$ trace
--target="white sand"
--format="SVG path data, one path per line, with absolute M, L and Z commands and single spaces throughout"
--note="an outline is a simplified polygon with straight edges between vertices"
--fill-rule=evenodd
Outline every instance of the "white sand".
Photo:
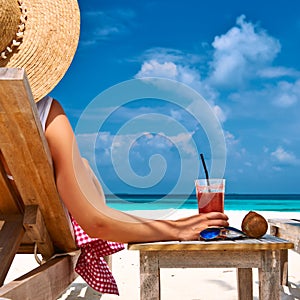
M 220 268 L 202 269 L 162 269 L 161 274 L 162 300 L 215 300 L 219 299 L 226 300 L 237 300 L 236 270 L 230 268 L 226 269 Z M 118 284 L 120 296 L 105 295 L 101 295 L 89 288 L 79 276 L 62 296 L 58 300 L 89 299 L 94 300 L 98 299 L 105 300 L 139 300 L 139 255 L 138 251 L 131 251 L 125 250 L 113 255 L 113 264 L 112 268 L 114 276 Z M 289 286 L 282 290 L 282 300 L 300 299 L 300 255 L 289 249 Z M 21 275 L 37 266 L 35 261 L 33 255 L 17 255 L 10 270 L 6 279 L 6 283 Z M 188 216 L 197 212 L 193 210 L 181 210 L 171 212 L 163 210 L 150 212 L 163 218 L 172 219 Z M 266 219 L 275 218 L 295 218 L 300 219 L 300 212 L 257 212 L 263 215 Z M 227 211 L 230 221 L 230 225 L 239 228 L 243 218 L 248 211 Z M 254 299 L 258 299 L 258 276 L 257 271 L 255 268 L 253 273 L 254 289 Z M 146 212 L 146 217 L 153 217 L 148 212 Z M 141 215 L 141 211 L 132 213 Z M 142 214 L 145 216 L 145 210 Z

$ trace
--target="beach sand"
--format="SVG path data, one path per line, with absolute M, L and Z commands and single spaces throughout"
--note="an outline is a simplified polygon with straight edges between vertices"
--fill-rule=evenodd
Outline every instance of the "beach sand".
M 236 270 L 229 268 L 218 268 L 202 269 L 161 269 L 161 276 L 162 288 L 161 292 L 162 300 L 216 300 L 220 299 L 225 300 L 237 300 Z M 112 269 L 119 288 L 120 296 L 108 295 L 101 295 L 88 287 L 86 283 L 79 276 L 61 296 L 59 300 L 91 299 L 112 300 L 116 299 L 123 300 L 139 300 L 139 252 L 125 250 L 112 255 Z M 289 249 L 289 286 L 282 289 L 282 300 L 300 299 L 300 255 Z M 38 266 L 33 255 L 17 255 L 9 272 L 5 282 L 6 283 Z M 153 218 L 153 214 L 158 215 L 162 218 L 173 219 L 188 216 L 197 212 L 193 210 L 185 210 L 181 209 L 170 212 L 165 210 L 148 212 L 131 212 L 137 215 L 142 215 Z M 261 214 L 267 219 L 274 218 L 295 218 L 300 219 L 300 212 L 257 212 Z M 230 219 L 230 225 L 239 228 L 243 218 L 248 211 L 225 211 Z M 253 289 L 254 299 L 258 299 L 258 273 L 255 268 L 253 272 L 254 290 Z

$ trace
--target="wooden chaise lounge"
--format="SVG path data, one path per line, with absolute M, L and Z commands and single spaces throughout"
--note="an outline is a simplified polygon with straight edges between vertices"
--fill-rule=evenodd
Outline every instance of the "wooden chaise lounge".
M 57 192 L 53 172 L 51 157 L 39 119 L 29 84 L 24 69 L 16 69 L 0 68 L 0 299 L 40 299 L 56 299 L 76 277 L 74 270 L 76 255 L 67 255 L 71 252 L 77 253 L 71 225 L 67 214 Z M 25 253 L 32 254 L 36 252 L 40 253 L 45 263 L 36 269 L 5 285 L 3 284 L 12 262 L 17 253 Z M 53 255 L 67 253 L 54 259 Z
M 298 253 L 300 254 L 300 220 L 298 219 L 288 219 L 279 218 L 275 219 L 269 219 L 268 222 L 270 226 L 270 233 L 275 236 L 289 241 L 293 243 L 295 245 L 294 246 L 293 250 Z M 284 285 L 288 285 L 288 254 L 286 253 L 284 257 L 281 258 L 281 264 L 282 282 Z
M 288 240 L 294 243 L 294 251 L 300 254 L 300 220 L 298 219 L 283 219 L 277 218 L 279 219 L 270 219 L 268 220 L 270 227 L 270 233 L 275 236 L 279 237 L 283 239 Z

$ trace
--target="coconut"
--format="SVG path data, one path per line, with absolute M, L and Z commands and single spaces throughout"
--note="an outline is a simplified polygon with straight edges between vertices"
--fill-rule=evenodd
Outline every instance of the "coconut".
M 254 238 L 259 238 L 263 236 L 267 231 L 268 227 L 268 224 L 265 218 L 261 215 L 253 211 L 250 211 L 244 218 L 242 222 L 242 231 L 248 236 Z

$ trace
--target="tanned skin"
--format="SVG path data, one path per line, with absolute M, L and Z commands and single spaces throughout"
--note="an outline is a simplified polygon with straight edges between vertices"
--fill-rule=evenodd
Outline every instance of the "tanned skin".
M 131 242 L 141 242 L 175 240 L 197 240 L 199 236 L 199 232 L 210 226 L 228 226 L 228 218 L 224 213 L 215 212 L 193 215 L 186 218 L 175 220 L 155 220 L 147 219 L 131 215 L 108 207 L 105 203 L 105 198 L 100 184 L 88 165 L 87 161 L 82 158 L 79 152 L 74 133 L 66 115 L 58 101 L 54 100 L 47 120 L 45 134 L 51 153 L 54 165 L 57 188 L 60 195 L 65 205 L 74 218 L 90 237 L 100 238 L 106 240 L 126 243 Z

